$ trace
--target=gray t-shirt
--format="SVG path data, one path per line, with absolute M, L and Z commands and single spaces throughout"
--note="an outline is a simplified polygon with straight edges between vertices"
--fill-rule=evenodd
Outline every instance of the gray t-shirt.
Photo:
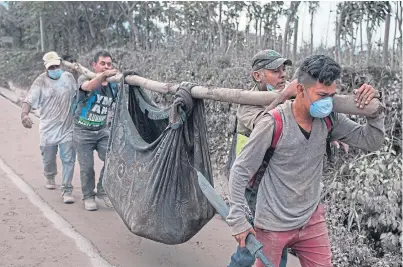
M 55 80 L 49 78 L 46 72 L 41 74 L 34 82 L 28 92 L 24 102 L 28 103 L 32 108 L 40 110 L 40 122 L 39 126 L 40 132 L 40 146 L 47 146 L 56 145 L 70 141 L 72 141 L 72 124 L 73 118 L 71 110 L 73 99 L 77 86 L 75 79 L 71 73 L 64 71 L 59 79 Z
M 282 115 L 283 125 L 282 133 L 259 186 L 255 218 L 255 226 L 259 228 L 274 231 L 286 231 L 300 228 L 307 223 L 318 205 L 322 188 L 321 182 L 328 130 L 324 121 L 320 119 L 314 119 L 309 139 L 304 136 L 295 120 L 291 107 L 291 100 L 278 107 Z M 255 126 L 247 143 L 236 160 L 231 170 L 229 184 L 230 210 L 227 220 L 233 235 L 241 233 L 252 227 L 245 216 L 244 208 L 245 198 L 245 189 L 249 180 L 256 172 L 260 166 L 273 138 L 274 120 L 270 114 L 265 113 Z M 384 138 L 384 113 L 374 118 L 367 118 L 367 125 L 360 125 L 349 119 L 346 115 L 335 113 L 331 135 L 331 140 L 339 140 L 351 146 L 370 151 L 377 150 L 382 146 Z
M 99 130 L 105 127 L 107 122 L 108 114 L 111 109 L 115 99 L 118 92 L 118 83 L 110 83 L 106 86 L 101 86 L 95 90 L 91 92 L 85 91 L 81 89 L 81 85 L 86 81 L 91 80 L 83 75 L 78 78 L 78 89 L 76 98 L 77 104 L 76 108 L 74 112 L 74 122 L 77 127 L 88 130 Z

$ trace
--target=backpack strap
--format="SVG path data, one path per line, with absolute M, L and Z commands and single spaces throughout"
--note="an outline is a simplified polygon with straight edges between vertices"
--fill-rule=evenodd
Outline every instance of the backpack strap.
M 332 155 L 331 150 L 330 142 L 330 138 L 332 130 L 333 122 L 330 116 L 332 115 L 330 115 L 324 118 L 324 119 L 326 126 L 328 130 L 328 134 L 326 140 L 326 152 L 328 159 L 330 159 Z
M 271 148 L 275 149 L 276 146 L 278 142 L 282 132 L 283 124 L 281 115 L 278 109 L 273 109 L 268 113 L 272 115 L 275 121 L 274 133 L 271 145 Z
M 268 165 L 269 161 L 273 154 L 282 132 L 283 126 L 282 116 L 277 108 L 274 109 L 268 112 L 274 119 L 274 127 L 273 136 L 272 140 L 271 145 L 267 151 L 266 152 L 262 163 L 255 175 L 253 175 L 249 182 L 249 188 L 253 190 L 257 191 L 259 185 Z
M 326 124 L 328 131 L 329 135 L 331 133 L 332 127 L 332 123 L 333 125 L 331 118 L 330 120 L 330 116 L 326 117 L 325 116 L 324 120 Z

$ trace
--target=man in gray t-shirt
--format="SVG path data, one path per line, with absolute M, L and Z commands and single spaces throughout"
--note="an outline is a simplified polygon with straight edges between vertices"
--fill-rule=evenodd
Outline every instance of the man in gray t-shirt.
M 336 92 L 336 80 L 340 77 L 341 67 L 332 59 L 323 55 L 313 55 L 303 61 L 297 75 L 296 97 L 294 101 L 288 101 L 276 108 L 280 114 L 283 126 L 280 137 L 259 185 L 254 225 L 254 230 L 244 214 L 245 190 L 251 177 L 257 172 L 272 141 L 275 123 L 271 114 L 265 112 L 255 126 L 245 146 L 231 169 L 229 185 L 230 211 L 227 220 L 233 234 L 241 247 L 245 247 L 245 239 L 249 233 L 255 234 L 257 239 L 264 244 L 264 253 L 275 266 L 279 266 L 283 247 L 291 247 L 296 251 L 302 267 L 315 266 L 332 266 L 330 245 L 325 218 L 325 212 L 320 202 L 322 188 L 323 158 L 329 133 L 324 118 L 330 116 L 333 122 L 330 140 L 339 140 L 351 146 L 370 151 L 378 150 L 383 144 L 385 130 L 383 112 L 367 119 L 366 125 L 361 125 L 349 119 L 346 115 L 333 112 L 333 97 Z M 357 105 L 362 108 L 380 94 L 371 86 L 364 84 L 355 93 Z M 263 267 L 262 263 L 258 260 L 256 267 Z
M 76 105 L 73 110 L 74 114 L 74 121 L 73 140 L 77 155 L 80 168 L 80 177 L 84 202 L 85 209 L 90 211 L 97 210 L 97 205 L 95 201 L 95 195 L 104 201 L 106 206 L 113 207 L 102 186 L 102 182 L 104 171 L 104 167 L 102 168 L 97 186 L 97 193 L 95 194 L 94 150 L 96 150 L 100 159 L 105 162 L 109 133 L 107 122 L 108 114 L 113 104 L 116 97 L 118 88 L 117 84 L 107 82 L 106 79 L 117 74 L 117 70 L 112 69 L 112 58 L 109 52 L 105 51 L 96 52 L 92 66 L 96 73 L 96 77 L 90 79 L 84 76 L 80 76 L 78 80 L 78 88 L 76 96 Z
M 72 137 L 73 128 L 72 125 L 73 118 L 71 112 L 72 103 L 76 87 L 76 82 L 72 74 L 61 69 L 61 58 L 54 52 L 49 52 L 44 55 L 43 59 L 46 70 L 33 83 L 22 105 L 22 111 L 21 118 L 23 126 L 27 128 L 32 128 L 32 122 L 29 116 L 31 108 L 40 109 L 40 122 L 39 126 L 40 132 L 40 146 L 43 162 L 46 181 L 45 187 L 48 189 L 55 189 L 55 177 L 57 173 L 56 157 L 58 149 L 60 150 L 60 157 L 63 165 L 62 182 L 61 189 L 64 203 L 74 203 L 74 198 L 72 195 L 72 181 L 76 156 L 73 148 Z

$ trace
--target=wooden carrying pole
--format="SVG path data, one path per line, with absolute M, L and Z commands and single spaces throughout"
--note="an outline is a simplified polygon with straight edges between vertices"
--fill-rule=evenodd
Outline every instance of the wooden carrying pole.
M 192 88 L 191 93 L 193 98 L 202 99 L 207 99 L 240 104 L 253 105 L 261 105 L 263 106 L 271 104 L 279 93 L 263 91 L 256 92 L 239 89 L 197 86 Z M 362 109 L 356 107 L 353 95 L 334 95 L 334 111 L 340 113 L 354 115 L 371 116 L 377 114 L 382 107 L 378 99 L 374 99 Z M 129 75 L 125 77 L 125 83 L 135 86 L 139 86 L 148 90 L 164 94 L 175 94 L 179 88 L 179 84 L 165 83 L 158 82 L 135 75 Z M 67 61 L 62 61 L 63 65 L 80 73 L 92 79 L 96 74 L 92 72 L 78 63 L 71 63 Z M 119 82 L 123 74 L 118 74 L 106 80 L 110 82 Z

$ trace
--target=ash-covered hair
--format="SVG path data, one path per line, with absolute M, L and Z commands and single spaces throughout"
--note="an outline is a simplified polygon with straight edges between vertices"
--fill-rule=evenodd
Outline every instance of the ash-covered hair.
M 302 63 L 298 70 L 297 75 L 298 83 L 299 83 L 307 87 L 314 85 L 317 82 L 330 86 L 333 82 L 340 78 L 341 69 L 340 65 L 331 58 L 327 56 L 323 55 L 313 55 L 306 58 Z
M 112 60 L 112 58 L 111 54 L 107 51 L 103 50 L 99 51 L 94 55 L 94 62 L 97 63 L 100 57 L 110 57 Z

